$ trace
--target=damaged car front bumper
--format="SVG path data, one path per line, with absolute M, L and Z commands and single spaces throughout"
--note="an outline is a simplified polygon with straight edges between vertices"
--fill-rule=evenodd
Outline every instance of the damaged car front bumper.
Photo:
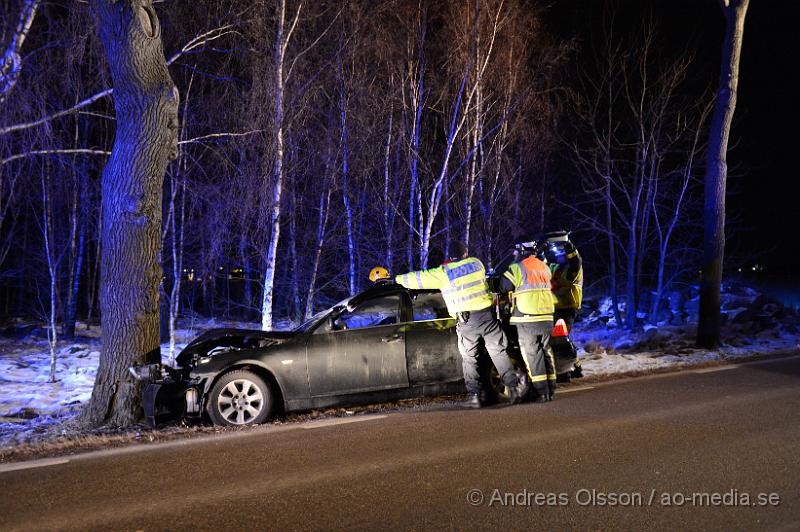
M 145 387 L 143 393 L 143 406 L 147 424 L 151 427 L 155 427 L 159 424 L 184 418 L 200 418 L 202 414 L 202 387 L 199 381 L 185 378 L 179 370 L 160 364 L 150 364 L 146 365 L 130 367 L 129 371 L 135 379 L 144 383 Z

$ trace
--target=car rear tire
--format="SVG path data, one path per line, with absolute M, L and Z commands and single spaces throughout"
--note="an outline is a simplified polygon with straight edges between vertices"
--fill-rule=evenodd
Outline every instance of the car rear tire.
M 246 370 L 235 370 L 224 375 L 215 383 L 208 398 L 207 409 L 210 418 L 215 425 L 242 426 L 264 423 L 272 413 L 274 402 L 273 394 L 268 384 L 261 377 L 254 373 Z
M 489 388 L 496 395 L 496 399 L 500 401 L 508 401 L 509 397 L 509 390 L 501 378 L 496 368 L 492 365 L 489 370 L 488 380 Z

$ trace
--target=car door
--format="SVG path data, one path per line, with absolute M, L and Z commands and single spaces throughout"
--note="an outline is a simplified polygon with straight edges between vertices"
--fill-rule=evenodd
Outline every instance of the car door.
M 409 383 L 405 355 L 405 331 L 406 323 L 402 323 L 401 314 L 402 294 L 396 293 L 367 300 L 351 311 L 346 311 L 327 324 L 319 327 L 309 338 L 307 345 L 307 357 L 310 392 L 312 396 L 327 396 L 407 387 Z
M 413 317 L 406 330 L 406 345 L 408 364 L 408 375 L 411 385 L 429 384 L 459 381 L 463 378 L 461 358 L 458 350 L 455 319 L 450 317 L 441 293 L 437 292 L 417 292 L 412 300 Z

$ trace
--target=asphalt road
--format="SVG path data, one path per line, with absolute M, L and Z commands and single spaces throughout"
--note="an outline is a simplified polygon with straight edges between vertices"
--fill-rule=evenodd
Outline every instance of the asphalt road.
M 445 409 L 348 418 L 264 428 L 249 432 L 112 451 L 28 464 L 22 469 L 0 466 L 0 530 L 69 529 L 155 530 L 160 529 L 345 529 L 352 530 L 435 529 L 550 530 L 569 529 L 672 530 L 676 529 L 761 530 L 800 530 L 800 357 L 785 360 L 608 383 L 560 394 L 555 402 L 476 410 Z

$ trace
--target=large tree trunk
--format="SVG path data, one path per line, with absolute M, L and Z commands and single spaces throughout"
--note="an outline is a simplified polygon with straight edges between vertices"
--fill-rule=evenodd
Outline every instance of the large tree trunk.
M 161 217 L 162 185 L 168 161 L 177 155 L 178 111 L 178 92 L 168 72 L 162 46 L 159 21 L 150 0 L 92 0 L 91 4 L 108 60 L 113 81 L 117 128 L 113 150 L 102 175 L 102 229 L 100 303 L 103 344 L 97 376 L 91 400 L 84 413 L 84 419 L 93 425 L 127 426 L 142 418 L 140 387 L 127 371 L 128 366 L 159 358 L 159 300 L 158 287 L 162 274 L 158 259 L 161 243 Z
M 705 179 L 704 223 L 704 253 L 703 257 L 697 342 L 701 347 L 712 348 L 719 346 L 721 322 L 720 309 L 720 291 L 723 267 L 725 235 L 725 208 L 727 167 L 726 158 L 730 128 L 735 108 L 739 66 L 745 18 L 749 0 L 722 0 L 722 7 L 726 20 L 726 30 L 722 51 L 722 59 L 719 88 L 710 130 Z

